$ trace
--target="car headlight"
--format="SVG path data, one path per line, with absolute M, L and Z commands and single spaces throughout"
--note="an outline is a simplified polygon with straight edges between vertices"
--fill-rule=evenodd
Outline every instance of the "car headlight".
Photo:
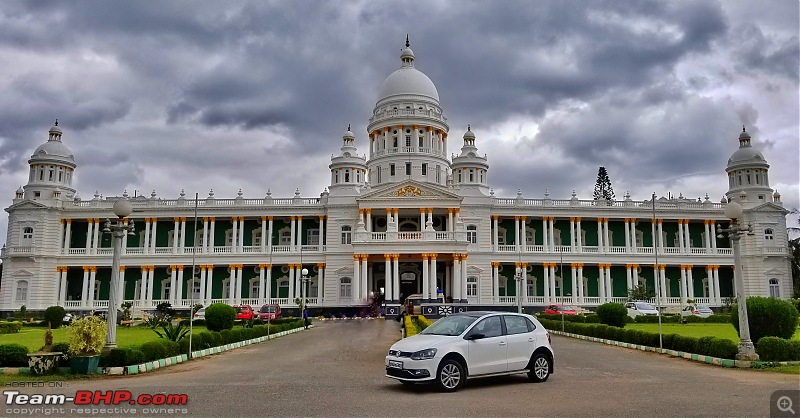
M 411 359 L 414 360 L 418 360 L 429 359 L 433 358 L 436 354 L 438 349 L 434 348 L 429 348 L 431 349 L 418 350 L 420 351 L 415 352 L 411 355 Z

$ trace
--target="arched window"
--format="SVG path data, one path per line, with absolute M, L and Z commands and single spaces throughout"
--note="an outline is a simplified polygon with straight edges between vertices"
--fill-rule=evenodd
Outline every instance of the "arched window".
M 344 244 L 351 244 L 352 242 L 352 227 L 347 225 L 341 227 L 341 243 Z
M 475 225 L 468 225 L 466 229 L 467 231 L 467 240 L 468 242 L 473 244 L 477 243 L 477 226 Z
M 774 278 L 773 279 L 769 279 L 769 296 L 775 298 L 780 298 L 780 291 L 779 280 Z
M 16 288 L 15 301 L 27 301 L 28 285 L 28 281 L 24 280 L 21 280 L 17 282 Z
M 477 297 L 478 285 L 478 278 L 473 276 L 471 276 L 467 278 L 467 297 Z
M 22 235 L 20 244 L 23 245 L 31 245 L 33 241 L 33 237 L 34 229 L 31 227 L 24 227 L 22 231 Z
M 348 277 L 344 277 L 340 278 L 340 298 L 344 299 L 348 299 L 351 298 L 351 279 Z
M 768 228 L 764 230 L 764 236 L 765 240 L 773 240 L 774 238 L 774 233 L 772 229 Z

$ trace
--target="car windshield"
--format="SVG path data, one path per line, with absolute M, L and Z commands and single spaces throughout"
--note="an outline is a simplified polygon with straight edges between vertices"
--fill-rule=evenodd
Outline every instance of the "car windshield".
M 275 307 L 273 306 L 262 306 L 260 310 L 261 313 L 274 313 L 275 311 Z
M 559 306 L 555 308 L 559 311 L 573 311 L 577 309 L 573 306 Z
M 639 302 L 635 303 L 636 308 L 640 310 L 656 310 L 654 306 L 648 303 L 644 302 Z
M 697 310 L 703 312 L 714 312 L 707 306 L 696 306 Z
M 470 316 L 455 315 L 441 318 L 421 332 L 420 334 L 433 335 L 458 336 L 464 332 L 477 318 Z

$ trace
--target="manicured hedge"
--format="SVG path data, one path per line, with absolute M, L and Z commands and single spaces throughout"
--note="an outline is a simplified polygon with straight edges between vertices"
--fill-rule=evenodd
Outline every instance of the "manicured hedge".
M 65 309 L 60 306 L 50 306 L 45 310 L 44 315 L 44 322 L 49 324 L 50 328 L 55 329 L 61 327 L 63 319 L 66 313 Z
M 624 305 L 617 303 L 610 302 L 598 306 L 596 312 L 602 324 L 619 327 L 621 328 L 625 326 L 627 315 L 627 310 Z
M 797 328 L 800 315 L 792 303 L 788 301 L 769 297 L 761 297 L 751 296 L 746 299 L 747 312 L 751 341 L 759 341 L 762 337 L 771 336 L 787 339 L 791 339 Z M 739 333 L 739 326 L 738 307 L 734 305 L 730 320 Z
M 155 341 L 150 341 L 141 345 L 140 349 L 144 354 L 144 361 L 153 361 L 167 357 L 166 356 L 166 351 L 165 347 L 161 344 Z
M 762 361 L 800 361 L 800 340 L 789 340 L 777 337 L 768 336 L 758 340 L 756 347 L 756 351 Z
M 205 316 L 206 326 L 209 330 L 216 331 L 220 331 L 224 329 L 230 329 L 233 327 L 236 315 L 236 311 L 232 306 L 222 303 L 212 303 L 206 310 Z
M 672 334 L 663 334 L 661 338 L 662 347 L 666 349 L 729 359 L 734 359 L 737 352 L 737 344 L 729 340 L 710 336 L 697 338 Z M 605 325 L 599 325 L 569 322 L 564 324 L 564 332 L 605 339 L 652 347 L 659 347 L 659 334 L 637 330 L 627 329 Z M 562 322 L 545 319 L 539 319 L 546 329 L 561 330 Z
M 27 347 L 17 343 L 10 343 L 8 344 L 0 344 L 0 366 L 5 367 L 24 367 L 28 365 L 28 356 L 27 358 L 28 351 Z
M 17 333 L 21 330 L 22 326 L 22 322 L 11 321 L 13 322 L 0 322 L 0 334 L 6 334 Z

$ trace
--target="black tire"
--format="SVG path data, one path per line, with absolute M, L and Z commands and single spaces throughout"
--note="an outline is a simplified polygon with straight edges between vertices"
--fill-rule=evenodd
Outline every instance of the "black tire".
M 549 356 L 548 356 L 543 353 L 535 353 L 530 362 L 528 376 L 531 381 L 536 382 L 545 382 L 549 377 L 552 366 L 552 361 Z
M 437 371 L 436 382 L 440 390 L 447 392 L 453 392 L 459 389 L 463 384 L 466 379 L 466 374 L 464 368 L 461 363 L 453 359 L 445 359 L 440 364 Z

